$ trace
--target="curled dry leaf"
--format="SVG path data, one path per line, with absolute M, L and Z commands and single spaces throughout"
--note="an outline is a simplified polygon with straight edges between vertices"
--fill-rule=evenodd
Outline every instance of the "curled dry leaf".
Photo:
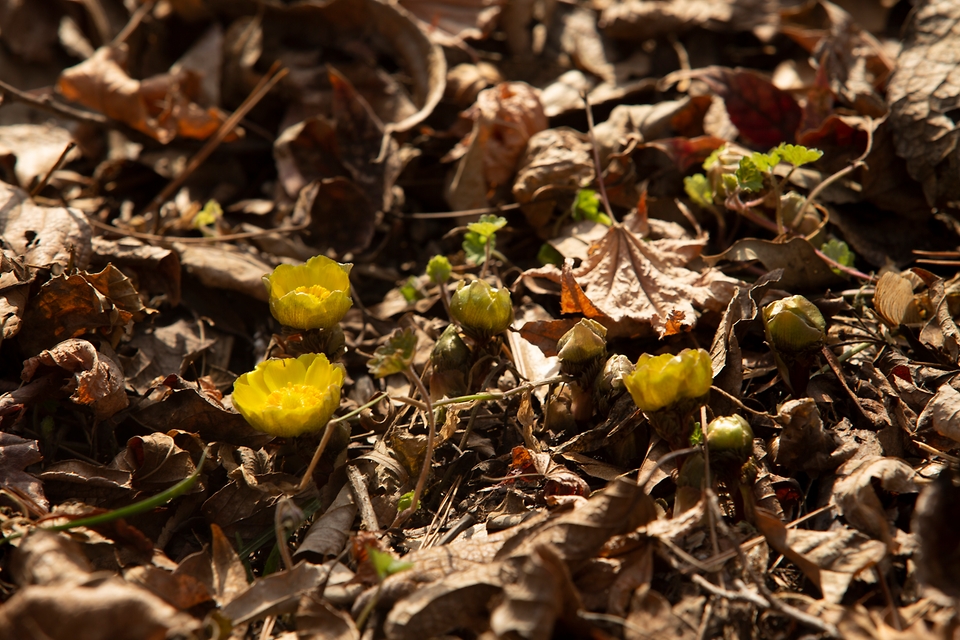
M 886 544 L 877 540 L 872 540 L 852 529 L 843 526 L 834 528 L 829 531 L 814 531 L 794 529 L 788 530 L 782 522 L 771 514 L 758 508 L 756 512 L 756 525 L 770 546 L 790 559 L 821 591 L 825 600 L 831 603 L 839 603 L 853 579 L 864 570 L 877 564 L 886 554 Z
M 448 193 L 448 200 L 457 210 L 486 206 L 488 192 L 502 185 L 508 184 L 515 172 L 519 161 L 533 135 L 547 128 L 547 119 L 540 100 L 538 90 L 523 82 L 505 82 L 479 92 L 475 105 L 463 114 L 475 123 L 472 130 L 447 157 L 460 159 Z
M 16 181 L 24 188 L 32 187 L 34 182 L 46 174 L 56 163 L 72 140 L 71 132 L 50 122 L 42 124 L 27 124 L 0 126 L 0 156 L 10 154 L 16 157 L 15 172 Z M 75 148 L 67 154 L 64 163 L 76 160 L 80 157 L 80 152 Z
M 949 0 L 929 0 L 918 5 L 906 26 L 906 36 L 888 87 L 887 95 L 897 154 L 906 160 L 910 175 L 922 184 L 926 198 L 930 204 L 959 197 L 960 185 L 955 169 L 959 154 L 957 143 L 960 131 L 954 119 L 960 82 L 958 78 L 955 53 L 960 42 L 960 6 Z
M 895 552 L 893 527 L 888 520 L 889 516 L 874 487 L 875 480 L 885 492 L 894 494 L 915 493 L 919 490 L 913 479 L 915 474 L 912 468 L 903 461 L 890 457 L 873 456 L 865 458 L 851 460 L 838 470 L 839 479 L 834 486 L 833 493 L 841 514 L 854 527 L 876 539 L 882 540 L 891 550 Z
M 435 43 L 446 46 L 458 46 L 463 39 L 479 39 L 485 37 L 495 23 L 506 0 L 458 0 L 454 3 L 447 0 L 398 0 L 398 4 L 415 16 L 420 24 L 421 28 Z
M 44 493 L 42 484 L 38 478 L 25 471 L 26 467 L 40 462 L 43 458 L 36 440 L 27 440 L 5 432 L 0 432 L 0 487 L 15 494 L 26 496 L 38 507 L 44 510 L 49 509 L 49 503 Z
M 697 309 L 719 310 L 727 304 L 738 282 L 709 267 L 700 273 L 684 266 L 700 255 L 707 238 L 647 240 L 636 229 L 641 217 L 633 214 L 622 224 L 614 224 L 597 244 L 591 256 L 579 268 L 573 268 L 570 260 L 566 261 L 562 271 L 551 265 L 523 273 L 526 278 L 542 277 L 561 286 L 561 308 L 564 313 L 580 313 L 607 326 L 610 337 L 639 335 L 651 326 L 661 335 L 666 334 L 668 321 L 680 311 L 688 327 L 696 323 Z
M 833 433 L 825 430 L 817 405 L 811 397 L 786 402 L 779 410 L 775 420 L 784 428 L 773 445 L 775 463 L 793 471 L 802 470 L 809 474 L 817 474 L 832 470 L 856 453 L 856 448 L 852 446 L 841 447 L 840 439 Z
M 30 381 L 41 366 L 56 367 L 65 370 L 73 375 L 71 400 L 79 404 L 91 407 L 99 421 L 111 416 L 128 406 L 128 400 L 125 392 L 123 371 L 115 361 L 101 353 L 89 341 L 78 339 L 68 339 L 53 348 L 25 361 L 22 373 L 23 381 Z
M 162 143 L 167 143 L 179 136 L 203 140 L 213 134 L 226 119 L 226 114 L 213 107 L 203 107 L 194 101 L 199 93 L 200 79 L 193 71 L 182 68 L 176 73 L 161 74 L 141 81 L 130 77 L 126 69 L 128 53 L 125 44 L 117 47 L 106 46 L 99 49 L 91 57 L 77 65 L 63 71 L 56 87 L 65 98 L 102 113 L 152 137 Z
M 313 523 L 300 543 L 294 556 L 297 560 L 303 558 L 317 561 L 322 561 L 338 555 L 344 548 L 350 536 L 350 531 L 357 514 L 358 508 L 349 484 L 344 484 L 334 500 L 322 515 Z
M 21 319 L 25 310 L 30 290 L 31 277 L 28 268 L 19 260 L 9 257 L 7 252 L 1 252 L 0 257 L 0 325 L 3 339 L 11 338 L 19 333 L 21 326 Z
M 918 418 L 917 425 L 918 434 L 923 434 L 932 430 L 938 434 L 955 442 L 960 442 L 960 393 L 950 383 L 944 383 L 939 388 L 934 396 L 929 400 Z

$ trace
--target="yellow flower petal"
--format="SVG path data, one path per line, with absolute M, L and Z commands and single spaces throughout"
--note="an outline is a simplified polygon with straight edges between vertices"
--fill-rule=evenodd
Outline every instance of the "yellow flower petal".
M 712 364 L 708 353 L 702 349 L 686 349 L 677 355 L 665 354 L 659 356 L 641 355 L 633 372 L 622 379 L 639 409 L 648 412 L 656 411 L 683 399 L 694 399 L 705 395 L 709 390 L 712 383 Z
M 287 326 L 298 329 L 327 329 L 337 324 L 351 307 L 349 273 L 353 265 L 338 263 L 324 256 L 315 256 L 302 265 L 279 265 L 270 276 L 264 276 L 264 283 L 268 291 L 271 312 L 278 321 Z
M 232 397 L 234 406 L 254 428 L 276 436 L 289 437 L 320 430 L 325 426 L 339 405 L 341 389 L 345 374 L 342 365 L 330 363 L 325 355 L 310 353 L 295 359 L 273 359 L 260 363 L 255 370 L 242 375 L 236 380 Z

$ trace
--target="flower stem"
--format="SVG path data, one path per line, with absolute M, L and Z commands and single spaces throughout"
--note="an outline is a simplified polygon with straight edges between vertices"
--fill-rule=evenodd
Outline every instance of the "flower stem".
M 207 451 L 205 448 L 193 473 L 170 488 L 149 498 L 124 507 L 89 517 L 81 518 L 63 524 L 46 527 L 37 527 L 46 530 L 56 532 L 68 530 L 80 527 L 93 527 L 148 512 L 166 504 L 190 490 L 196 482 L 206 459 Z M 0 539 L 0 546 L 24 535 L 23 533 L 17 532 Z
M 308 486 L 314 471 L 328 443 L 333 430 L 332 425 L 339 422 L 348 420 L 377 403 L 384 398 L 387 394 L 381 394 L 356 409 L 340 417 L 336 417 L 328 421 L 324 433 L 311 461 L 297 489 L 297 493 L 304 491 Z
M 412 500 L 411 506 L 398 514 L 390 528 L 399 527 L 414 513 L 418 510 L 421 498 L 429 471 L 432 465 L 436 431 L 436 422 L 434 412 L 434 405 L 425 386 L 411 364 L 404 372 L 409 380 L 417 387 L 425 405 L 428 422 L 428 435 L 426 449 L 420 474 L 417 482 Z

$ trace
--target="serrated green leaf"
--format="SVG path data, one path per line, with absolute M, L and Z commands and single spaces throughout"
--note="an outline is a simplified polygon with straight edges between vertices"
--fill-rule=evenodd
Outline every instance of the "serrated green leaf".
M 814 162 L 822 157 L 823 152 L 814 148 L 808 148 L 804 146 L 782 143 L 777 149 L 782 160 L 796 167 L 799 167 L 809 163 Z
M 573 205 L 572 212 L 574 220 L 578 221 L 587 220 L 610 226 L 612 222 L 606 214 L 600 211 L 600 199 L 596 191 L 589 189 L 580 189 L 577 193 L 576 199 Z
M 744 157 L 740 161 L 739 166 L 735 174 L 738 185 L 742 190 L 750 192 L 756 192 L 761 190 L 763 186 L 763 175 L 751 158 Z
M 381 581 L 389 576 L 411 568 L 414 566 L 412 562 L 402 561 L 394 557 L 389 553 L 381 551 L 368 545 L 367 552 L 369 557 L 378 577 Z
M 562 267 L 564 258 L 563 255 L 548 243 L 543 243 L 538 251 L 537 258 L 542 265 L 552 264 L 559 267 Z
M 844 242 L 835 238 L 831 238 L 828 242 L 824 243 L 821 247 L 821 252 L 825 255 L 846 267 L 853 267 L 856 258 L 856 254 L 850 250 L 849 246 Z M 838 275 L 842 275 L 842 271 L 832 266 L 832 270 Z
M 452 271 L 452 267 L 449 261 L 445 256 L 439 255 L 435 255 L 430 259 L 426 268 L 426 274 L 435 284 L 442 284 L 448 281 Z
M 710 169 L 715 165 L 720 162 L 720 155 L 726 151 L 726 144 L 712 151 L 710 154 L 702 164 L 702 168 L 706 171 Z
M 502 217 L 490 215 L 482 215 L 478 221 L 467 225 L 468 230 L 484 238 L 488 238 L 502 228 L 507 224 L 507 220 Z
M 768 172 L 780 162 L 780 156 L 777 149 L 772 149 L 769 153 L 765 154 L 757 152 L 751 154 L 750 159 L 761 173 Z
M 417 341 L 417 336 L 412 328 L 394 331 L 385 344 L 377 348 L 367 364 L 368 369 L 375 378 L 381 378 L 408 370 L 414 358 Z
M 419 288 L 417 278 L 411 276 L 404 285 L 398 289 L 408 303 L 412 303 L 425 297 Z
M 699 173 L 688 177 L 684 178 L 684 189 L 689 198 L 700 207 L 709 208 L 713 206 L 713 193 L 709 182 L 705 175 Z

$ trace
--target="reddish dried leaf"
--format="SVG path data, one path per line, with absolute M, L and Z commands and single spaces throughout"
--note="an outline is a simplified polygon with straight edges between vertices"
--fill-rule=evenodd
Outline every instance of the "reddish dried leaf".
M 756 72 L 744 69 L 732 69 L 714 66 L 695 71 L 690 76 L 704 81 L 723 99 L 731 121 L 739 129 L 741 139 L 749 146 L 765 151 L 783 142 L 793 143 L 802 115 L 801 109 L 795 99 L 788 93 L 779 89 L 763 76 Z
M 685 173 L 694 166 L 701 165 L 712 152 L 724 145 L 726 141 L 713 136 L 701 136 L 693 138 L 678 137 L 662 139 L 647 143 L 642 146 L 655 148 L 665 152 L 681 173 Z
M 102 420 L 113 415 L 128 406 L 128 401 L 124 388 L 123 372 L 119 365 L 107 356 L 98 352 L 89 341 L 78 339 L 69 339 L 62 342 L 55 347 L 25 361 L 22 373 L 23 381 L 30 381 L 41 366 L 62 368 L 73 375 L 73 392 L 70 399 L 77 403 L 91 407 L 98 419 Z
M 57 85 L 57 90 L 68 99 L 100 112 L 148 135 L 163 143 L 168 143 L 178 135 L 196 139 L 205 139 L 214 133 L 227 117 L 216 108 L 204 108 L 192 101 L 199 88 L 199 81 L 193 72 L 182 70 L 175 74 L 161 74 L 142 81 L 131 78 L 126 71 L 127 50 L 125 45 L 118 47 L 102 47 L 84 62 L 63 71 Z

